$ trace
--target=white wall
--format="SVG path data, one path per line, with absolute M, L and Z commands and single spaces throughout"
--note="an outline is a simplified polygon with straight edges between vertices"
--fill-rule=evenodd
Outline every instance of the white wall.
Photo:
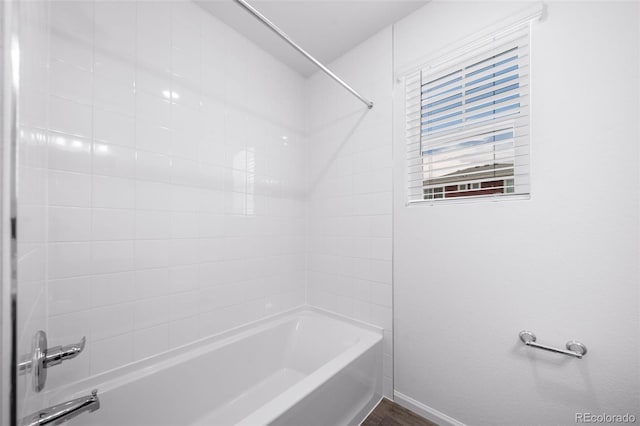
M 633 414 L 640 418 L 638 257 L 639 193 L 634 188 L 638 181 L 638 138 L 639 16 L 637 3 L 549 2 L 545 19 L 532 28 L 532 198 L 528 200 L 405 207 L 405 184 L 402 85 L 396 86 L 394 153 L 394 292 L 395 390 L 405 403 L 427 412 L 435 410 L 468 425 L 494 425 L 575 424 L 575 412 Z M 434 2 L 395 25 L 395 68 L 399 70 L 485 27 L 499 22 L 527 4 L 472 2 Z M 540 343 L 561 346 L 570 339 L 581 340 L 590 350 L 583 361 L 524 347 L 517 338 L 522 328 L 536 332 Z
M 304 80 L 191 2 L 145 2 L 72 1 L 32 3 L 43 10 L 51 6 L 50 20 L 38 24 L 45 51 L 25 49 L 21 130 L 20 232 L 23 257 L 20 270 L 21 325 L 38 316 L 38 328 L 47 329 L 50 346 L 75 342 L 87 335 L 86 353 L 49 371 L 47 390 L 305 303 L 305 235 L 306 229 L 304 107 Z M 22 335 L 21 353 L 28 352 L 33 331 L 31 326 Z
M 391 216 L 392 186 L 392 157 L 391 99 L 392 70 L 391 29 L 388 27 L 328 66 L 376 105 L 370 110 L 323 73 L 318 72 L 308 80 L 308 184 L 309 188 L 308 209 L 308 299 L 310 304 L 382 327 L 384 331 L 384 378 L 383 391 L 387 396 L 392 396 L 392 220 Z

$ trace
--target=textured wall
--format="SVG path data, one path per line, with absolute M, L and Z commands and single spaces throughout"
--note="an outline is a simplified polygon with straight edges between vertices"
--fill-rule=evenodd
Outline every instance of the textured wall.
M 575 425 L 575 413 L 640 415 L 640 382 L 638 280 L 638 191 L 632 189 L 638 182 L 638 130 L 639 26 L 638 3 L 570 2 L 548 2 L 544 20 L 533 24 L 531 42 L 532 137 L 531 200 L 406 206 L 403 124 L 403 85 L 397 84 L 395 141 L 394 260 L 395 390 L 428 411 L 436 410 L 468 425 Z M 488 26 L 505 23 L 527 4 L 498 2 L 432 2 L 395 26 L 395 65 L 399 71 Z M 590 351 L 582 361 L 525 347 L 517 338 L 523 328 L 536 332 L 539 342 L 562 347 L 570 339 L 581 340 Z

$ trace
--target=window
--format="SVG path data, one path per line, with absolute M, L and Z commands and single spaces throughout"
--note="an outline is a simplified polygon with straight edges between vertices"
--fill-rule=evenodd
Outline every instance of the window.
M 529 25 L 493 37 L 442 65 L 426 67 L 406 77 L 408 168 L 408 184 L 409 202 L 429 200 L 442 200 L 466 197 L 494 197 L 529 193 Z

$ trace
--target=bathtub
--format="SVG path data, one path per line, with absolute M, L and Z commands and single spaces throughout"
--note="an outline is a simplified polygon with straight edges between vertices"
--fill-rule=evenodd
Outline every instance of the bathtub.
M 200 341 L 190 345 L 103 374 L 56 391 L 50 402 L 55 403 L 87 394 L 94 388 L 98 388 L 101 407 L 97 412 L 81 414 L 68 424 L 79 426 L 174 426 L 275 425 L 307 426 L 358 425 L 381 397 L 382 331 L 315 310 L 304 308 Z

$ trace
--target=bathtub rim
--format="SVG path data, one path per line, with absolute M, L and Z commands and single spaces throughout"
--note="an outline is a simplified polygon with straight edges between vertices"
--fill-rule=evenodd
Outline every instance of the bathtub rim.
M 299 403 L 317 389 L 337 375 L 348 366 L 364 356 L 377 345 L 382 345 L 383 334 L 375 337 L 371 336 L 367 336 L 314 371 L 302 380 L 283 392 L 266 404 L 258 408 L 253 412 L 240 420 L 233 426 L 247 426 L 266 425 L 270 424 L 284 414 L 290 408 Z M 369 411 L 369 407 L 360 411 Z
M 383 341 L 383 329 L 374 325 L 347 317 L 315 306 L 307 305 L 302 305 L 297 307 L 272 315 L 181 345 L 164 352 L 146 357 L 87 378 L 81 379 L 48 391 L 43 396 L 50 405 L 78 397 L 88 393 L 93 389 L 98 389 L 99 395 L 147 376 L 198 357 L 216 349 L 233 343 L 286 322 L 297 316 L 303 315 L 322 316 L 335 320 L 348 323 L 353 326 L 362 329 L 368 333 L 363 339 L 331 359 L 309 375 L 304 380 L 313 375 L 338 359 L 343 360 L 352 356 L 351 362 L 358 358 L 353 356 L 354 352 L 364 353 L 361 347 L 366 344 L 373 346 L 378 340 Z M 352 354 L 346 358 L 344 354 Z

